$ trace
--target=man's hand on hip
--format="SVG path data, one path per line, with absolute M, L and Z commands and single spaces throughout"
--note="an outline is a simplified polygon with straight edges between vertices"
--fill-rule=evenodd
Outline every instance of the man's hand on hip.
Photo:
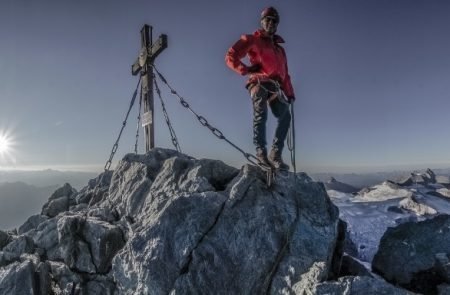
M 260 72 L 261 68 L 261 64 L 256 64 L 252 65 L 248 67 L 247 68 L 247 73 L 249 74 L 256 73 Z

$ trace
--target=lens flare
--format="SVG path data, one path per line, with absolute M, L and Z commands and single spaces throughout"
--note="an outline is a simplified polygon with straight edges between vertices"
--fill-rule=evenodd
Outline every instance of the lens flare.
M 0 134 L 0 154 L 4 154 L 10 151 L 11 146 L 11 142 L 9 138 L 4 135 Z
M 13 137 L 11 136 L 9 131 L 1 130 L 0 131 L 0 168 L 1 168 L 5 165 L 15 164 L 16 160 L 15 155 L 15 142 Z

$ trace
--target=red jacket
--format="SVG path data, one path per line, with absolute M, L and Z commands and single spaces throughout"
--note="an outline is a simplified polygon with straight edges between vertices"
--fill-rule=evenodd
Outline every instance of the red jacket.
M 227 51 L 225 58 L 226 64 L 233 70 L 242 75 L 248 74 L 248 66 L 241 62 L 241 59 L 248 55 L 249 59 L 251 65 L 258 64 L 262 66 L 261 70 L 257 73 L 251 73 L 247 84 L 255 82 L 259 79 L 262 81 L 272 79 L 279 82 L 282 90 L 289 99 L 296 99 L 288 72 L 287 60 L 284 48 L 278 44 L 285 41 L 278 35 L 274 35 L 273 40 L 266 35 L 263 30 L 258 30 L 252 35 L 242 35 L 240 39 Z

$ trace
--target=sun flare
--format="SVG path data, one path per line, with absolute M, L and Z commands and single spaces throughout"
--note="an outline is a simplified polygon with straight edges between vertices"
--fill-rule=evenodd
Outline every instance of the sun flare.
M 16 143 L 14 137 L 11 136 L 11 130 L 7 130 L 3 129 L 5 130 L 0 130 L 0 170 L 3 166 L 8 165 L 15 164 L 16 162 L 16 150 L 15 152 Z
M 9 138 L 4 135 L 0 134 L 0 154 L 3 154 L 9 152 L 11 147 L 11 142 Z

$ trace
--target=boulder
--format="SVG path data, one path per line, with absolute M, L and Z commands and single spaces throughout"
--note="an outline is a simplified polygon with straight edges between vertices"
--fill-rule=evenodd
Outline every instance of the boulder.
M 442 284 L 438 286 L 438 295 L 446 295 L 450 294 L 450 285 L 448 284 Z
M 331 272 L 331 263 L 337 239 L 338 210 L 331 202 L 322 183 L 313 182 L 306 174 L 283 173 L 278 175 L 272 188 L 268 189 L 260 169 L 246 164 L 237 176 L 235 170 L 218 161 L 200 161 L 183 156 L 168 158 L 161 165 L 151 161 L 142 161 L 134 157 L 123 160 L 114 174 L 110 190 L 112 203 L 119 202 L 128 204 L 121 212 L 132 206 L 136 215 L 130 240 L 114 259 L 112 273 L 120 291 L 141 294 L 161 294 L 216 293 L 225 290 L 229 293 L 238 293 L 293 292 L 297 290 L 305 290 L 312 284 L 325 280 Z M 122 192 L 126 188 L 133 193 L 132 200 Z M 133 181 L 130 175 L 138 175 L 138 181 Z M 200 168 L 207 165 L 212 168 Z
M 72 294 L 72 290 L 74 290 L 82 281 L 79 275 L 71 271 L 65 264 L 60 262 L 51 261 L 47 264 L 49 264 L 50 270 L 52 277 L 56 284 L 53 288 L 56 294 Z
M 58 188 L 49 198 L 49 201 L 57 199 L 63 197 L 71 197 L 76 194 L 76 190 L 68 183 L 65 183 L 62 187 Z
M 89 246 L 81 235 L 84 226 L 85 220 L 82 216 L 77 215 L 73 216 L 64 216 L 59 220 L 57 225 L 59 245 L 60 245 L 60 252 L 65 264 L 71 269 L 78 272 L 95 273 L 96 269 L 92 259 Z
M 381 280 L 364 276 L 361 277 L 357 276 L 340 277 L 338 281 L 325 282 L 314 286 L 309 292 L 301 294 L 328 295 L 362 295 L 360 294 L 369 295 L 377 295 L 381 294 L 398 295 L 413 295 L 414 293 L 393 286 Z
M 112 177 L 110 189 L 108 198 L 102 200 L 103 207 L 107 207 L 114 208 L 120 215 L 137 216 L 145 206 L 146 198 L 152 195 L 154 186 L 156 189 L 162 185 L 172 193 L 177 191 L 184 192 L 197 192 L 218 191 L 223 190 L 225 185 L 238 174 L 238 170 L 219 161 L 206 159 L 200 160 L 195 160 L 185 155 L 176 153 L 175 151 L 160 149 L 156 149 L 144 156 L 142 155 L 128 154 L 118 165 Z
M 107 192 L 109 188 L 113 171 L 105 171 L 95 178 L 90 180 L 87 186 L 82 189 L 75 197 L 76 204 L 87 204 L 94 205 L 103 198 L 103 197 Z
M 35 229 L 43 222 L 47 220 L 48 220 L 48 216 L 38 214 L 30 217 L 27 220 L 23 225 L 19 227 L 18 232 L 20 234 L 22 234 L 34 229 Z
M 67 211 L 69 208 L 69 197 L 65 196 L 59 198 L 48 201 L 44 206 L 42 210 L 42 215 L 46 215 L 50 217 L 54 217 L 60 213 L 63 212 Z
M 95 280 L 91 280 L 86 283 L 83 287 L 82 290 L 83 294 L 108 295 L 112 295 L 115 294 L 116 288 L 114 282 L 110 279 L 104 276 L 96 276 Z
M 438 275 L 443 278 L 446 282 L 450 283 L 450 263 L 449 258 L 446 253 L 439 253 L 435 255 L 436 261 L 436 267 Z
M 2 250 L 4 246 L 6 246 L 10 241 L 10 236 L 9 234 L 5 232 L 0 230 L 0 250 Z
M 340 276 L 364 276 L 373 277 L 369 269 L 370 269 L 370 263 L 368 267 L 366 267 L 365 263 L 359 260 L 358 259 L 347 254 L 342 255 L 342 259 L 340 271 Z
M 113 258 L 117 253 L 124 246 L 125 242 L 122 232 L 117 226 L 109 224 L 109 223 L 92 219 L 88 219 L 84 225 L 82 232 L 83 239 L 88 243 L 93 262 L 96 267 L 97 273 L 104 274 L 108 272 L 111 268 L 111 263 Z
M 51 285 L 51 275 L 50 277 L 51 269 L 50 264 L 46 262 L 39 262 L 35 267 L 36 271 L 35 272 L 35 280 L 39 282 L 36 287 L 36 288 L 39 292 L 36 293 L 38 294 L 52 294 Z
M 21 262 L 15 262 L 0 270 L 0 294 L 35 295 L 41 295 L 40 290 L 35 287 L 36 283 L 34 271 L 35 271 L 33 264 L 29 261 Z
M 15 237 L 7 246 L 3 248 L 3 251 L 8 252 L 18 257 L 22 254 L 29 253 L 33 253 L 35 246 L 32 239 L 26 236 L 22 235 L 22 236 Z
M 2 267 L 8 265 L 13 262 L 18 261 L 20 257 L 13 253 L 8 252 L 0 251 L 0 267 Z
M 383 236 L 380 242 L 379 249 L 373 260 L 372 268 L 374 272 L 378 273 L 388 281 L 413 291 L 421 293 L 436 293 L 438 285 L 446 282 L 446 278 L 442 274 L 442 259 L 443 255 L 450 256 L 450 215 L 440 215 L 431 219 L 415 223 L 411 222 L 404 223 L 394 228 L 389 228 Z
M 45 256 L 50 260 L 61 260 L 62 258 L 60 253 L 60 249 L 58 243 L 58 238 L 57 223 L 60 217 L 56 217 L 47 220 L 43 222 L 34 230 L 27 232 L 26 235 L 31 237 L 36 247 L 43 250 Z
M 121 230 L 116 226 L 98 220 L 86 218 L 78 215 L 72 216 L 64 216 L 58 222 L 58 238 L 63 259 L 66 264 L 72 269 L 80 272 L 95 273 L 104 273 L 108 272 L 111 266 L 111 261 L 115 254 L 122 248 L 125 243 Z
M 54 217 L 60 213 L 68 210 L 70 205 L 75 205 L 75 198 L 76 190 L 69 185 L 71 184 L 66 183 L 60 188 L 55 191 L 49 198 L 48 202 L 44 204 L 41 215 L 46 215 L 50 217 Z

